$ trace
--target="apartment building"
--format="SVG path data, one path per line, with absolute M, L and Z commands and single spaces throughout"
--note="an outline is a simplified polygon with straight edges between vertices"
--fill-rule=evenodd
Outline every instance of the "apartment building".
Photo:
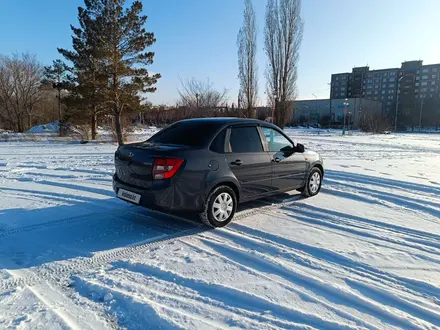
M 369 66 L 352 68 L 352 72 L 333 74 L 331 78 L 331 87 L 330 96 L 332 99 L 353 98 L 363 98 L 382 102 L 382 114 L 392 114 L 395 110 L 398 91 L 399 93 L 399 107 L 402 111 L 411 112 L 420 106 L 421 99 L 435 98 L 440 96 L 440 64 L 423 65 L 423 61 L 404 61 L 400 68 L 392 68 L 376 70 L 370 70 Z

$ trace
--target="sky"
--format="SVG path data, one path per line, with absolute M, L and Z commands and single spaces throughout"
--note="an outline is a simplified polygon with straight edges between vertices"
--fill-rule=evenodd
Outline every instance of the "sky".
M 440 63 L 440 0 L 302 0 L 302 18 L 305 23 L 298 70 L 298 99 L 328 98 L 331 73 L 348 72 L 355 66 L 369 65 L 371 70 L 400 66 L 402 61 L 423 59 L 424 64 Z M 147 95 L 148 99 L 155 104 L 173 105 L 178 99 L 178 89 L 182 81 L 192 77 L 202 80 L 209 79 L 218 90 L 228 89 L 229 104 L 236 101 L 239 88 L 236 39 L 238 31 L 242 24 L 244 4 L 242 0 L 143 0 L 144 12 L 148 17 L 146 30 L 155 33 L 157 41 L 150 49 L 155 52 L 155 60 L 148 70 L 162 74 L 156 93 Z M 7 55 L 17 52 L 28 52 L 36 55 L 40 62 L 48 66 L 54 59 L 61 58 L 56 47 L 71 48 L 71 35 L 70 24 L 77 26 L 77 7 L 83 5 L 83 0 L 0 0 L 0 54 Z M 259 68 L 259 97 L 261 105 L 266 103 L 264 71 L 267 63 L 263 45 L 264 19 L 266 0 L 253 0 L 258 26 L 257 61 Z

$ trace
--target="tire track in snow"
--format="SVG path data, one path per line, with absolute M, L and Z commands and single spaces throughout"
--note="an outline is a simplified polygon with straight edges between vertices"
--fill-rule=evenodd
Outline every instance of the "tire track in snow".
M 287 268 L 285 265 L 274 258 L 265 256 L 263 253 L 254 252 L 233 246 L 213 240 L 208 238 L 208 239 L 201 238 L 206 245 L 214 249 L 219 253 L 233 259 L 237 259 L 239 263 L 246 264 L 250 267 L 277 275 L 294 284 L 299 284 L 315 292 L 319 295 L 337 304 L 348 304 L 347 307 L 352 307 L 359 311 L 369 314 L 374 317 L 380 319 L 384 322 L 390 324 L 406 329 L 422 329 L 422 327 L 409 321 L 408 319 L 383 307 L 382 304 L 374 300 L 366 298 L 357 294 L 352 291 L 347 291 L 328 282 L 325 282 L 309 274 L 305 274 L 293 268 Z M 428 315 L 420 311 L 419 315 Z M 438 314 L 438 319 L 440 322 L 440 314 Z M 432 320 L 430 315 L 427 319 Z M 254 245 L 259 243 L 254 241 Z
M 353 315 L 353 314 L 340 309 L 313 295 L 297 286 L 287 284 L 273 277 L 266 275 L 268 271 L 260 271 L 255 268 L 249 266 L 234 260 L 224 255 L 219 253 L 214 249 L 208 249 L 190 242 L 182 238 L 181 242 L 189 246 L 198 252 L 202 252 L 219 258 L 228 263 L 235 265 L 240 269 L 244 269 L 251 274 L 275 283 L 288 290 L 297 294 L 301 297 L 305 298 L 304 300 L 310 301 L 325 307 L 337 315 L 369 329 L 380 329 L 372 324 Z
M 300 323 L 306 325 L 319 329 L 356 329 L 356 327 L 347 324 L 343 324 L 333 321 L 324 319 L 318 315 L 300 311 L 282 304 L 278 304 L 263 297 L 221 284 L 209 282 L 199 279 L 184 277 L 177 273 L 146 264 L 132 264 L 123 262 L 121 263 L 115 263 L 115 265 L 129 270 L 178 284 L 186 288 L 192 289 L 201 295 L 215 299 L 212 297 L 222 297 L 222 302 L 231 307 L 251 311 L 260 315 L 261 319 L 265 321 L 273 320 L 264 315 L 265 311 L 271 311 L 271 316 L 277 320 L 281 320 L 285 323 L 296 324 Z
M 308 211 L 296 206 L 294 207 L 282 207 L 280 211 L 294 221 L 319 228 L 320 227 L 324 227 L 350 237 L 358 239 L 363 238 L 373 240 L 375 245 L 387 248 L 391 248 L 391 245 L 382 244 L 385 242 L 394 245 L 392 249 L 403 252 L 408 252 L 408 249 L 414 252 L 413 254 L 421 259 L 423 259 L 440 265 L 440 259 L 436 259 L 440 252 L 440 246 L 433 242 L 426 242 L 415 239 L 410 242 L 405 242 L 406 238 L 399 236 L 397 239 L 392 237 L 393 232 L 382 230 L 382 235 L 375 235 L 378 231 L 366 226 L 359 225 L 351 221 L 347 221 L 329 216 L 327 214 L 315 213 L 312 211 Z M 433 256 L 432 257 L 418 253 L 423 252 Z
M 367 264 L 353 260 L 336 252 L 293 241 L 289 239 L 240 224 L 233 224 L 229 230 L 234 229 L 234 231 L 244 239 L 247 239 L 245 244 L 251 245 L 258 249 L 263 250 L 262 246 L 269 248 L 276 249 L 275 253 L 283 255 L 282 249 L 287 249 L 295 254 L 299 251 L 301 256 L 306 256 L 316 261 L 323 266 L 323 270 L 328 269 L 327 265 L 330 264 L 337 268 L 343 269 L 349 274 L 354 273 L 362 278 L 366 277 L 374 281 L 383 283 L 385 287 L 394 286 L 398 286 L 401 290 L 406 291 L 414 295 L 423 297 L 431 301 L 440 306 L 440 288 L 425 282 L 402 277 L 385 272 L 372 267 Z M 280 216 L 275 214 L 271 214 L 272 217 L 280 218 Z
M 78 293 L 84 296 L 84 290 L 90 300 L 90 292 L 103 295 L 109 292 L 114 296 L 114 288 L 118 289 L 117 295 L 124 296 L 123 299 L 116 299 L 123 303 L 129 298 L 130 300 L 134 295 L 141 303 L 150 304 L 158 300 L 165 302 L 169 312 L 174 312 L 182 315 L 186 315 L 196 320 L 200 320 L 200 315 L 204 315 L 203 320 L 207 318 L 218 323 L 215 328 L 224 328 L 224 325 L 217 322 L 224 321 L 236 320 L 238 315 L 241 323 L 245 317 L 247 325 L 253 325 L 252 329 L 260 329 L 260 322 L 265 322 L 265 326 L 271 329 L 288 328 L 298 328 L 292 323 L 274 319 L 268 316 L 243 310 L 237 309 L 212 298 L 203 296 L 196 292 L 185 290 L 179 290 L 180 284 L 168 281 L 170 279 L 152 278 L 153 282 L 140 282 L 138 276 L 146 278 L 149 274 L 145 273 L 135 265 L 131 264 L 126 268 L 126 263 L 119 262 L 112 265 L 115 267 L 123 267 L 124 274 L 129 276 L 131 282 L 129 289 L 125 288 L 119 277 L 120 275 L 114 279 L 110 277 L 110 274 L 100 274 L 98 278 L 83 278 L 75 275 L 75 288 Z M 188 311 L 188 307 L 197 310 L 196 314 Z M 305 329 L 302 325 L 299 329 Z M 144 310 L 148 305 L 141 308 Z M 214 310 L 215 316 L 211 314 Z M 159 288 L 155 286 L 159 284 Z
M 62 283 L 69 286 L 71 276 L 81 272 L 88 272 L 99 267 L 118 260 L 132 256 L 136 254 L 148 252 L 153 247 L 170 242 L 186 235 L 194 235 L 206 230 L 204 227 L 200 226 L 169 234 L 163 234 L 157 237 L 133 243 L 127 246 L 98 253 L 89 258 L 80 257 L 68 261 L 54 262 L 39 267 L 31 268 L 30 274 L 26 276 L 21 276 L 5 280 L 0 282 L 0 289 L 11 289 L 19 286 L 36 284 L 45 281 L 49 282 Z
M 279 244 L 282 248 L 295 249 L 297 245 L 304 253 L 309 254 L 311 258 L 320 260 L 324 271 L 329 270 L 328 263 L 335 269 L 341 269 L 345 270 L 347 274 L 352 274 L 357 275 L 360 281 L 364 281 L 365 277 L 377 283 L 382 283 L 384 288 L 395 287 L 402 291 L 407 292 L 415 296 L 421 296 L 431 301 L 434 299 L 435 304 L 439 305 L 439 289 L 429 284 L 415 280 L 404 278 L 380 271 L 369 266 L 349 259 L 334 252 L 309 246 L 303 246 L 299 243 L 293 242 L 280 236 L 264 233 L 268 237 L 272 238 L 270 241 L 258 233 L 256 237 L 250 233 L 260 231 L 240 225 L 235 225 L 245 230 L 232 230 L 241 240 L 235 240 L 236 243 L 242 246 L 253 247 L 255 251 L 259 251 L 260 258 L 265 258 L 264 254 L 268 248 L 276 249 Z M 429 311 L 427 308 L 415 305 L 401 298 L 395 296 L 389 292 L 389 296 L 397 300 L 404 302 L 413 308 L 415 314 L 424 315 L 428 320 L 437 319 L 440 323 L 440 312 Z M 283 255 L 282 250 L 273 251 L 272 255 Z M 323 254 L 322 257 L 316 257 L 316 253 Z M 231 239 L 231 236 L 226 235 L 226 239 Z M 341 277 L 344 281 L 347 275 Z M 228 228 L 224 233 L 231 230 Z M 339 260 L 339 263 L 334 262 Z M 404 305 L 407 310 L 408 308 Z

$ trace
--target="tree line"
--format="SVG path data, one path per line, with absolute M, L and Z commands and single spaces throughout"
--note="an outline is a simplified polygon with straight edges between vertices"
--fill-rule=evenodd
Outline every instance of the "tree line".
M 146 30 L 147 16 L 143 15 L 142 1 L 136 0 L 127 5 L 126 0 L 84 0 L 84 5 L 78 8 L 77 25 L 71 25 L 72 47 L 68 49 L 57 48 L 62 59 L 54 60 L 51 66 L 43 66 L 34 55 L 26 53 L 0 57 L 0 128 L 23 132 L 37 123 L 59 120 L 61 134 L 69 124 L 89 126 L 92 140 L 97 137 L 97 123 L 104 118 L 110 118 L 115 131 L 118 143 L 123 144 L 123 127 L 124 121 L 152 109 L 145 95 L 156 91 L 155 85 L 162 76 L 158 73 L 151 74 L 147 68 L 153 63 L 155 54 L 148 49 L 156 42 L 155 34 Z M 266 69 L 267 99 L 274 109 L 276 123 L 283 127 L 287 117 L 288 106 L 296 95 L 297 62 L 303 26 L 300 14 L 301 0 L 267 0 L 264 49 L 269 63 Z M 245 7 L 242 26 L 237 35 L 238 75 L 240 86 L 237 108 L 242 110 L 239 114 L 246 117 L 256 117 L 255 108 L 258 101 L 258 67 L 256 62 L 257 44 L 257 26 L 252 0 L 244 0 Z M 188 108 L 188 117 L 199 113 L 204 109 L 209 110 L 227 106 L 227 90 L 217 90 L 210 80 L 190 79 L 182 80 L 176 107 Z

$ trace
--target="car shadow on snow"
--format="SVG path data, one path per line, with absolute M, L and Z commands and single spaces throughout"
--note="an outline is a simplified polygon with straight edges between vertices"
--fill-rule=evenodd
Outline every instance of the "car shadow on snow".
M 40 266 L 48 263 L 81 257 L 88 258 L 99 252 L 128 247 L 170 237 L 181 237 L 191 234 L 191 229 L 210 230 L 196 223 L 178 217 L 151 211 L 125 203 L 115 198 L 101 199 L 56 192 L 1 187 L 2 192 L 21 196 L 25 198 L 30 197 L 46 200 L 46 204 L 57 203 L 61 202 L 66 204 L 33 209 L 13 208 L 0 210 L 0 265 L 8 269 L 20 269 Z
M 85 258 L 91 257 L 96 253 L 146 243 L 171 236 L 177 238 L 194 234 L 191 230 L 199 228 L 198 232 L 212 230 L 200 223 L 197 215 L 185 214 L 167 214 L 153 211 L 126 203 L 114 197 L 112 191 L 103 189 L 84 186 L 78 184 L 54 182 L 45 180 L 37 183 L 44 185 L 83 191 L 91 194 L 84 196 L 80 194 L 68 194 L 67 190 L 55 192 L 42 189 L 1 188 L 2 192 L 18 198 L 36 200 L 39 206 L 42 201 L 44 206 L 36 209 L 14 208 L 0 210 L 0 265 L 8 269 L 18 269 L 36 267 L 53 262 L 67 260 L 80 257 Z M 246 212 L 261 207 L 260 203 L 253 202 L 239 205 L 238 212 Z M 273 199 L 264 199 L 265 203 L 273 203 Z M 290 195 L 284 194 L 277 198 Z M 90 197 L 95 195 L 101 198 Z M 51 206 L 60 203 L 65 204 Z

